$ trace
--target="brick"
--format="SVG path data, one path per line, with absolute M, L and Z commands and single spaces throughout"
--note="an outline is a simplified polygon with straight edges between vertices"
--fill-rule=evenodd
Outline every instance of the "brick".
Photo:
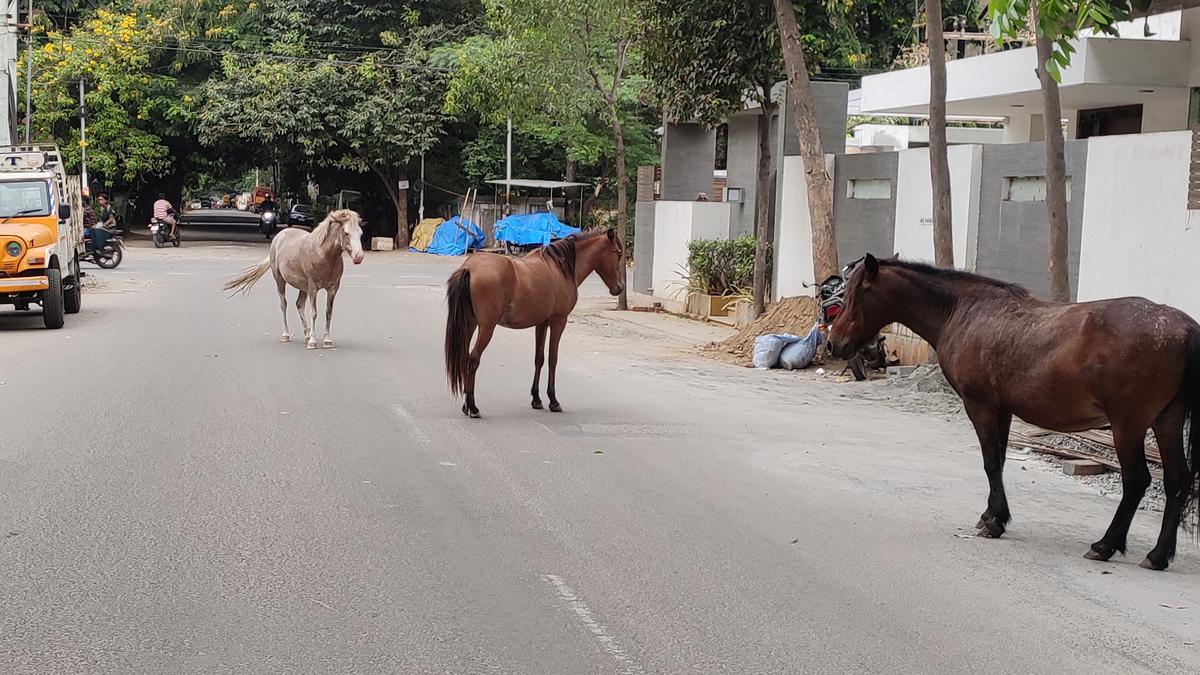
M 389 237 L 372 237 L 370 248 L 374 251 L 390 251 L 394 249 L 394 240 Z
M 1085 476 L 1102 474 L 1107 472 L 1107 467 L 1103 464 L 1090 460 L 1064 460 L 1062 463 L 1063 470 L 1066 475 L 1077 476 Z

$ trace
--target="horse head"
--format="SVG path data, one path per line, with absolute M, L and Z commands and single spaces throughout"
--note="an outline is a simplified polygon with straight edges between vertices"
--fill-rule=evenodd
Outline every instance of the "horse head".
M 620 295 L 624 290 L 622 271 L 623 259 L 623 247 L 614 230 L 609 229 L 603 237 L 596 237 L 604 240 L 603 249 L 596 257 L 594 269 L 608 287 L 611 295 Z
M 847 280 L 843 303 L 830 328 L 828 339 L 830 349 L 835 357 L 844 358 L 851 356 L 891 321 L 887 319 L 888 311 L 886 294 L 883 287 L 887 282 L 886 275 L 881 275 L 881 266 L 879 260 L 868 253 L 860 264 L 855 264 Z
M 335 238 L 342 251 L 348 254 L 356 265 L 363 261 L 361 218 L 357 212 L 347 209 L 331 212 L 324 224 L 330 229 L 329 236 Z

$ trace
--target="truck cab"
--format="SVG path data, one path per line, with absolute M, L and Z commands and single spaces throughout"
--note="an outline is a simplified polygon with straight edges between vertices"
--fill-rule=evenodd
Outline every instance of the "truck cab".
M 64 315 L 79 312 L 81 303 L 79 256 L 83 252 L 82 201 L 79 178 L 65 176 L 58 150 L 55 146 L 0 146 L 0 306 L 10 305 L 20 311 L 27 311 L 32 303 L 42 306 L 44 323 L 47 328 L 61 328 L 65 321 Z

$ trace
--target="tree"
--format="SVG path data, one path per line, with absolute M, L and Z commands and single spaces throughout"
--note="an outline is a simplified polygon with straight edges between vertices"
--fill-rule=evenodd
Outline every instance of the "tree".
M 790 100 L 794 108 L 795 125 L 803 163 L 813 241 L 812 245 L 814 270 L 817 280 L 839 273 L 839 269 L 828 175 L 825 168 L 825 158 L 816 120 L 810 78 L 794 6 L 790 0 L 774 0 L 784 60 L 788 77 Z
M 412 161 L 433 147 L 441 133 L 443 122 L 442 107 L 445 73 L 430 63 L 431 48 L 442 41 L 444 34 L 439 28 L 418 25 L 418 14 L 407 13 L 395 31 L 378 32 L 378 45 L 352 57 L 318 59 L 309 51 L 310 37 L 285 30 L 288 40 L 271 46 L 280 58 L 251 63 L 231 56 L 223 59 L 220 73 L 205 85 L 205 104 L 199 118 L 205 140 L 233 137 L 273 147 L 283 146 L 319 165 L 370 171 L 378 180 L 396 212 L 396 247 L 408 246 L 408 195 L 402 185 Z
M 509 77 L 520 77 L 525 86 L 521 91 L 541 95 L 550 106 L 569 100 L 579 114 L 567 118 L 583 120 L 593 113 L 601 115 L 611 130 L 616 188 L 617 234 L 628 256 L 628 188 L 626 134 L 628 103 L 645 85 L 638 75 L 640 56 L 636 50 L 635 38 L 640 27 L 640 0 L 485 0 L 488 24 L 494 34 L 489 44 L 501 63 L 519 65 L 519 72 L 510 72 Z M 496 109 L 518 109 L 518 96 L 514 95 Z M 627 295 L 623 291 L 617 302 L 617 309 L 627 309 Z
M 1128 18 L 1133 10 L 1146 11 L 1152 0 L 990 0 L 988 9 L 993 36 L 1000 40 L 1016 38 L 1027 25 L 1033 25 L 1036 38 L 1037 72 L 1043 96 L 1045 132 L 1047 206 L 1049 225 L 1049 253 L 1048 266 L 1051 300 L 1068 303 L 1071 296 L 1068 255 L 1069 230 L 1067 216 L 1065 148 L 1058 83 L 1061 78 L 1061 69 L 1067 67 L 1075 50 L 1073 42 L 1081 30 L 1089 27 L 1110 35 L 1116 35 L 1115 23 Z
M 927 41 L 930 59 L 929 150 L 933 204 L 933 239 L 935 264 L 944 267 L 954 267 L 952 220 L 951 222 L 951 192 L 947 148 L 946 115 L 946 65 L 941 0 L 925 0 Z
M 772 124 L 777 108 L 772 92 L 781 66 L 777 27 L 771 7 L 764 2 L 722 4 L 699 0 L 647 0 L 645 12 L 646 31 L 644 37 L 646 73 L 665 109 L 675 118 L 695 120 L 710 127 L 715 127 L 743 109 L 748 101 L 758 105 L 758 154 L 755 209 L 755 256 L 752 286 L 753 310 L 756 316 L 762 314 L 766 303 L 768 256 L 774 237 L 772 197 L 775 176 L 772 158 Z

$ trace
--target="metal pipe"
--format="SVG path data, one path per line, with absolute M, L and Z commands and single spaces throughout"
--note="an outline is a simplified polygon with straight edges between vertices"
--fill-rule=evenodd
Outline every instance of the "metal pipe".
M 33 63 L 33 0 L 28 0 L 27 18 L 28 28 L 27 61 L 26 88 L 26 105 L 25 144 L 29 145 L 31 141 L 32 109 L 32 85 Z
M 85 197 L 90 196 L 90 191 L 87 168 L 86 116 L 87 112 L 84 93 L 85 84 L 84 77 L 79 80 L 80 122 L 81 168 L 82 193 Z

